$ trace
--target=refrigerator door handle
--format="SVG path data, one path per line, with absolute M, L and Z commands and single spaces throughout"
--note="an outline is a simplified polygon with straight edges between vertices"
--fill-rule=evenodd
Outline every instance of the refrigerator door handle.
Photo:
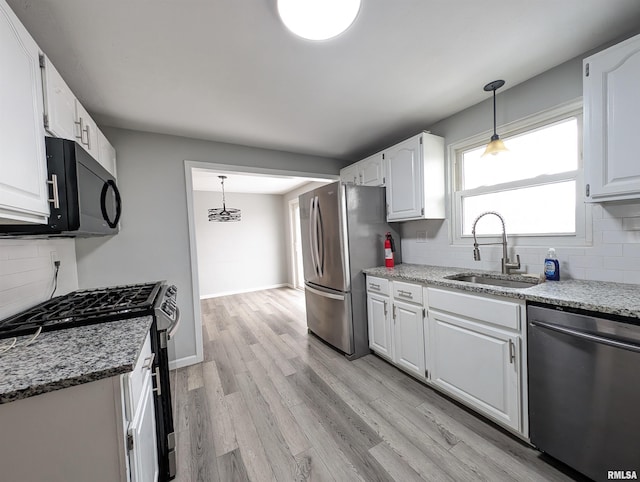
M 311 287 L 307 284 L 306 286 L 305 284 L 305 290 L 307 290 L 311 292 L 320 296 L 341 301 L 345 301 L 345 296 L 321 291 Z
M 319 276 L 322 277 L 324 270 L 325 248 L 324 229 L 322 221 L 322 214 L 317 197 L 316 206 L 317 238 L 317 248 L 318 270 Z
M 310 251 L 311 259 L 313 265 L 314 273 L 319 277 L 315 252 L 315 208 L 314 210 L 316 197 L 315 196 L 310 199 L 310 211 L 309 234 L 311 247 Z

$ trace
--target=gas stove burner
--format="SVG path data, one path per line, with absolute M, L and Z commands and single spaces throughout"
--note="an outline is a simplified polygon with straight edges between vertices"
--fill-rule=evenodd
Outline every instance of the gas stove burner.
M 4 320 L 0 320 L 0 339 L 31 334 L 41 326 L 43 331 L 48 331 L 135 317 L 153 314 L 155 301 L 163 285 L 163 282 L 155 282 L 76 291 L 41 303 L 32 308 Z

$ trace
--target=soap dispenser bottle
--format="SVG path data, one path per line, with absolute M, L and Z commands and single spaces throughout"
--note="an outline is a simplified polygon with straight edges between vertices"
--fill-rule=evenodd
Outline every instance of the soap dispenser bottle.
M 559 261 L 556 256 L 555 250 L 554 248 L 550 248 L 545 259 L 544 266 L 544 272 L 546 280 L 554 280 L 556 281 L 560 279 Z

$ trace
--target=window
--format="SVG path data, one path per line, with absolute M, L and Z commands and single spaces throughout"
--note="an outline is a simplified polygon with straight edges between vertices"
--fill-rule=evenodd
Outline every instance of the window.
M 452 146 L 450 151 L 454 160 L 452 218 L 454 242 L 464 242 L 464 238 L 471 236 L 473 223 L 477 216 L 486 211 L 496 211 L 504 217 L 508 236 L 527 237 L 525 244 L 543 244 L 549 242 L 548 237 L 565 237 L 571 240 L 555 244 L 575 244 L 577 240 L 586 240 L 585 225 L 585 207 L 582 196 L 582 108 L 574 103 L 506 126 L 499 130 L 510 152 L 494 156 L 482 157 L 489 136 L 480 136 Z M 480 221 L 476 228 L 476 235 L 499 235 L 503 229 L 497 217 L 489 216 Z

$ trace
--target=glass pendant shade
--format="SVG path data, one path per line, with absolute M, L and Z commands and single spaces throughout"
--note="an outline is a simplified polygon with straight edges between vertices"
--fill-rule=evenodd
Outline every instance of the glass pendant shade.
M 225 194 L 224 187 L 224 181 L 226 178 L 226 176 L 218 176 L 221 180 L 222 190 L 222 194 L 223 208 L 214 208 L 208 210 L 208 220 L 212 222 L 236 222 L 241 220 L 241 210 L 233 208 L 226 208 Z
M 332 38 L 347 30 L 356 18 L 360 8 L 361 0 L 277 0 L 277 6 L 279 15 L 286 27 L 295 34 L 303 38 L 311 40 L 324 40 Z
M 492 155 L 496 155 L 502 152 L 507 152 L 508 150 L 503 141 L 497 136 L 493 136 L 490 142 L 487 146 L 482 156 Z

